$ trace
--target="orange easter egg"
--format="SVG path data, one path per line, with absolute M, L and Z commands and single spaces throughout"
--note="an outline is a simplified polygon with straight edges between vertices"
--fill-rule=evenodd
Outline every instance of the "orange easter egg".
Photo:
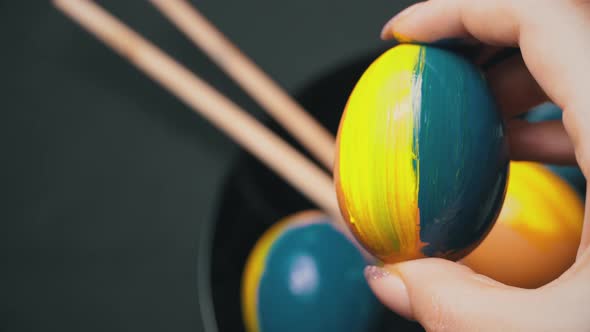
M 463 262 L 477 272 L 509 285 L 526 288 L 534 288 L 539 287 L 557 278 L 571 266 L 575 259 L 581 236 L 584 208 L 582 201 L 576 192 L 569 184 L 542 165 L 529 162 L 511 162 L 510 172 L 505 200 L 495 226 L 485 239 Z

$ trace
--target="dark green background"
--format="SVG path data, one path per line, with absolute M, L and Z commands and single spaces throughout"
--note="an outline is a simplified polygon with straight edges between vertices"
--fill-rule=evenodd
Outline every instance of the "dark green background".
M 208 294 L 197 288 L 199 254 L 208 243 L 210 224 L 216 214 L 221 184 L 238 150 L 235 145 L 167 93 L 43 1 L 0 1 L 1 148 L 0 270 L 0 331 L 199 331 L 212 322 L 200 314 L 211 309 L 206 302 L 198 302 Z M 224 32 L 286 88 L 293 91 L 340 64 L 384 45 L 377 37 L 384 21 L 411 1 L 351 1 L 206 0 L 193 2 Z M 265 117 L 254 104 L 145 1 L 111 1 L 99 2 L 263 120 Z

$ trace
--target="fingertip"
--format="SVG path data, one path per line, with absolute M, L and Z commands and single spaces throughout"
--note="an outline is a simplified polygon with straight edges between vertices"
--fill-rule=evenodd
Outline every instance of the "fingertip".
M 389 40 L 393 38 L 393 33 L 391 29 L 391 23 L 393 19 L 392 17 L 383 27 L 380 33 L 380 38 L 383 40 Z
M 369 285 L 379 300 L 386 306 L 408 320 L 413 320 L 413 314 L 409 296 L 406 285 L 401 277 L 394 269 L 377 267 L 378 266 L 369 266 L 365 268 L 365 276 Z
M 404 43 L 408 43 L 413 41 L 413 39 L 408 37 L 401 34 L 395 30 L 394 29 L 393 21 L 395 17 L 394 18 L 384 25 L 380 34 L 380 38 L 385 41 L 390 40 L 396 40 L 397 42 Z
M 423 3 L 419 2 L 406 8 L 397 14 L 386 23 L 382 29 L 380 36 L 382 40 L 396 39 L 400 42 L 406 42 L 410 40 L 402 36 L 395 32 L 394 26 L 403 20 L 411 17 Z

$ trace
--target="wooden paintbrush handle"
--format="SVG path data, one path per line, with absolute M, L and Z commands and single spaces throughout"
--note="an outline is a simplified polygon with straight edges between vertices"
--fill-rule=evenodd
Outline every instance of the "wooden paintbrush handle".
M 317 205 L 332 215 L 339 215 L 338 208 L 332 182 L 327 174 L 250 115 L 148 41 L 133 31 L 103 9 L 91 1 L 83 0 L 54 0 L 55 5 L 102 41 L 184 102 L 194 111 L 201 115 L 280 175 Z
M 311 116 L 287 93 L 251 60 L 246 56 L 203 16 L 199 11 L 184 0 L 151 0 L 152 4 L 167 17 L 249 94 L 316 158 L 326 167 L 331 170 L 334 162 L 335 138 Z

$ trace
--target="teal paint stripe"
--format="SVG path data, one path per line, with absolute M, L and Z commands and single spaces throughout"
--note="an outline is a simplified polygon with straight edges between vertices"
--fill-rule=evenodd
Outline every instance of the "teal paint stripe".
M 451 259 L 456 259 L 462 256 L 482 239 L 489 230 L 503 201 L 508 165 L 507 150 L 502 122 L 482 75 L 475 67 L 462 58 L 445 50 L 426 46 L 422 76 L 422 104 L 419 135 L 420 181 L 419 186 L 420 234 L 421 240 L 428 244 L 422 251 L 429 256 L 444 256 Z

